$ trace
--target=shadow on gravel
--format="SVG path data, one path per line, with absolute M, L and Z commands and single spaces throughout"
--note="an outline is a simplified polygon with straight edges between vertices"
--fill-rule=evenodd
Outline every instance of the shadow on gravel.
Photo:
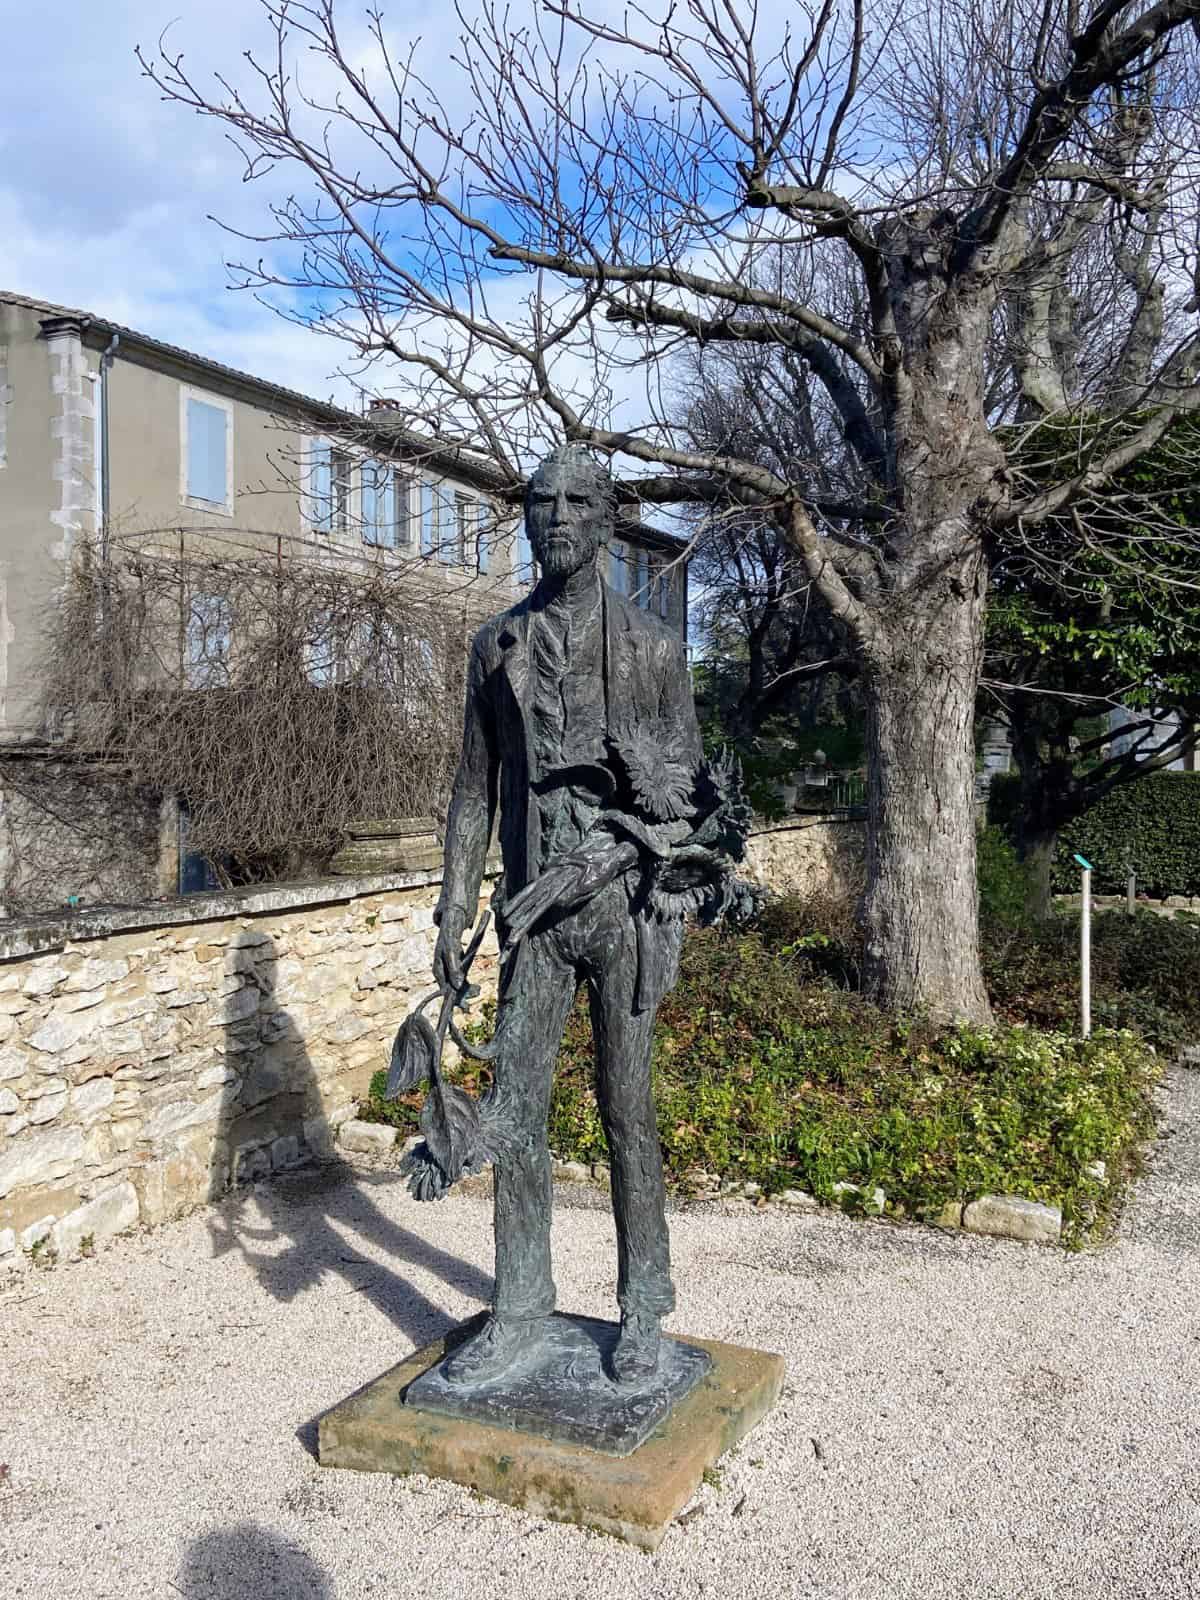
M 487 1304 L 493 1288 L 490 1276 L 390 1220 L 371 1199 L 370 1187 L 399 1181 L 394 1174 L 364 1176 L 340 1160 L 275 1177 L 250 1189 L 243 1180 L 269 1172 L 261 1141 L 267 1136 L 302 1141 L 307 1121 L 310 1144 L 329 1149 L 333 1139 L 324 1119 L 316 1077 L 298 1025 L 274 1000 L 275 949 L 271 942 L 230 947 L 230 965 L 252 958 L 250 969 L 261 995 L 257 1014 L 227 1024 L 227 1061 L 246 1064 L 226 1086 L 211 1174 L 209 1226 L 215 1256 L 237 1248 L 253 1268 L 259 1283 L 277 1300 L 288 1303 L 331 1273 L 344 1281 L 343 1294 L 361 1294 L 419 1346 L 444 1333 L 455 1321 L 401 1275 L 406 1266 L 429 1272 L 460 1293 Z M 386 1255 L 387 1265 L 371 1258 L 364 1250 Z M 243 1183 L 230 1192 L 230 1176 Z
M 173 1587 L 188 1600 L 280 1600 L 332 1600 L 334 1590 L 325 1572 L 300 1548 L 253 1522 L 247 1520 L 228 1529 L 216 1530 L 193 1541 L 187 1548 Z

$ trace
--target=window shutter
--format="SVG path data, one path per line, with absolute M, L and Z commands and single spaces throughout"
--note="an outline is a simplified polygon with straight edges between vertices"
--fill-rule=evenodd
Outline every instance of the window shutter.
M 436 508 L 434 485 L 428 479 L 422 479 L 421 486 L 421 553 L 427 555 L 433 555 L 437 545 Z
M 324 534 L 331 532 L 331 497 L 332 489 L 330 449 L 328 443 L 318 442 L 312 446 L 309 473 L 309 521 L 314 531 Z

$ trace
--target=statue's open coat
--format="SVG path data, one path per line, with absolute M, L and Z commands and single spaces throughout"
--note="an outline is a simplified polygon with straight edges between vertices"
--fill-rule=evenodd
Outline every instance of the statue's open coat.
M 495 811 L 499 804 L 505 897 L 514 896 L 538 870 L 540 817 L 530 789 L 532 746 L 527 720 L 530 702 L 530 627 L 539 605 L 538 590 L 482 627 L 473 642 L 468 672 L 462 756 L 447 817 L 444 878 L 439 910 L 453 903 L 474 914 Z M 677 758 L 694 767 L 701 760 L 702 747 L 683 643 L 677 634 L 602 583 L 604 701 L 609 731 L 636 729 L 640 738 L 677 752 Z M 638 908 L 639 1004 L 654 1007 L 675 978 L 681 929 L 677 918 L 659 924 L 648 910 Z

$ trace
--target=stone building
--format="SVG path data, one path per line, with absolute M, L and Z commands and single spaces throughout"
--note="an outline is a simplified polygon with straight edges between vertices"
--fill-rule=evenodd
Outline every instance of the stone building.
M 384 404 L 358 416 L 91 314 L 0 290 L 0 894 L 6 908 L 36 909 L 21 889 L 24 859 L 61 853 L 65 868 L 51 905 L 78 895 L 90 903 L 164 896 L 190 886 L 180 810 L 174 797 L 129 793 L 118 773 L 73 761 L 43 720 L 42 677 L 46 623 L 83 549 L 178 548 L 180 555 L 396 566 L 425 598 L 472 619 L 505 607 L 532 579 L 532 561 L 506 482 L 483 456 L 437 438 L 409 432 Z M 610 553 L 610 581 L 686 631 L 687 573 L 678 542 L 629 517 Z M 80 853 L 78 818 L 87 811 L 96 848 Z M 215 603 L 206 633 L 235 630 Z

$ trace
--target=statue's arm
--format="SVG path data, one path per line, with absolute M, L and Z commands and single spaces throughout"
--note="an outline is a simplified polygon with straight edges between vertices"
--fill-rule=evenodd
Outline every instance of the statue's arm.
M 443 885 L 434 919 L 440 925 L 445 911 L 452 906 L 462 910 L 466 924 L 473 922 L 496 808 L 499 761 L 495 724 L 486 697 L 486 668 L 479 638 L 472 647 L 467 681 L 462 752 L 452 792 L 445 831 Z

